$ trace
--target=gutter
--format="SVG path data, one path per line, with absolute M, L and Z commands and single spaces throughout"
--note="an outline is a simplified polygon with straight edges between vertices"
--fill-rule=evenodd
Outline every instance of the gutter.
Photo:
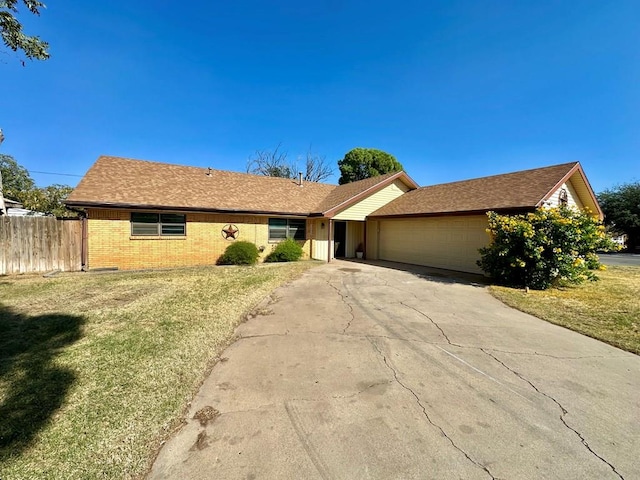
M 179 206 L 161 205 L 147 205 L 120 203 L 81 202 L 65 202 L 65 205 L 89 208 L 114 209 L 147 210 L 172 211 L 176 211 L 196 213 L 200 212 L 207 213 L 237 214 L 248 215 L 273 215 L 286 216 L 309 217 L 313 215 L 308 212 L 290 212 L 263 210 L 218 209 L 214 208 L 199 208 Z
M 462 211 L 438 212 L 424 212 L 420 213 L 398 214 L 376 215 L 369 215 L 366 219 L 382 219 L 405 218 L 431 217 L 454 216 L 479 215 L 492 211 L 501 214 L 508 214 L 506 213 L 514 214 L 534 211 L 536 207 L 534 206 L 523 206 L 519 207 L 496 208 Z

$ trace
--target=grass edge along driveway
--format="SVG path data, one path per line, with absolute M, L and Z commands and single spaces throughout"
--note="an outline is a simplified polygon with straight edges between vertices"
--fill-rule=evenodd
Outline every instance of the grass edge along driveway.
M 277 287 L 297 277 L 319 263 L 309 261 L 251 267 L 210 267 L 157 271 L 102 274 L 64 274 L 48 280 L 39 276 L 0 277 L 0 454 L 0 479 L 56 479 L 139 478 L 145 474 L 162 442 L 178 427 L 187 405 L 222 351 L 231 340 L 235 328 L 253 308 Z
M 523 290 L 497 286 L 489 286 L 490 293 L 507 305 L 547 321 L 567 328 L 602 341 L 627 351 L 640 355 L 640 267 L 609 266 L 606 270 L 598 273 L 600 280 L 595 282 L 587 282 L 581 285 L 553 288 L 543 291 L 530 290 L 527 294 Z

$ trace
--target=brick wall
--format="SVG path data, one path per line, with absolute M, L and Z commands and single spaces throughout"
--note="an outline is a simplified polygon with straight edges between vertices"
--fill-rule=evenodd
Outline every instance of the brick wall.
M 231 242 L 223 238 L 221 231 L 229 223 L 236 225 L 239 230 L 238 240 L 249 241 L 266 248 L 261 256 L 261 261 L 277 244 L 268 242 L 268 218 L 257 216 L 186 213 L 186 235 L 178 237 L 165 236 L 149 237 L 131 235 L 130 211 L 116 210 L 89 209 L 88 214 L 88 263 L 90 269 L 113 267 L 121 269 L 135 269 L 216 264 L 217 260 Z M 305 257 L 309 257 L 311 240 L 306 240 L 303 246 Z M 308 237 L 311 228 L 308 224 Z

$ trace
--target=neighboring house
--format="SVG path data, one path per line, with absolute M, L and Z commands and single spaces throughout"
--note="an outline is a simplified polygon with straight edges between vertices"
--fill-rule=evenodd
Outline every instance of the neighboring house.
M 2 199 L 4 203 L 5 209 L 7 209 L 7 216 L 8 214 L 8 209 L 11 208 L 22 208 L 22 204 L 21 203 L 14 200 L 9 199 L 5 197 L 2 198 Z
M 621 234 L 623 235 L 618 235 L 614 236 L 611 238 L 613 242 L 621 248 L 626 248 L 627 241 L 628 237 L 626 234 Z
M 7 216 L 44 216 L 45 214 L 41 212 L 37 212 L 27 209 L 23 208 L 23 205 L 19 202 L 10 199 L 4 198 L 5 207 L 7 212 Z
M 86 209 L 87 217 L 87 257 L 85 268 L 117 267 L 122 269 L 213 264 L 232 241 L 249 240 L 261 249 L 263 259 L 283 238 L 292 237 L 301 243 L 306 257 L 328 261 L 336 257 L 354 258 L 357 245 L 364 244 L 366 258 L 418 264 L 471 272 L 480 272 L 475 262 L 479 257 L 477 249 L 488 243 L 486 212 L 492 210 L 503 212 L 531 211 L 539 206 L 563 203 L 589 208 L 601 217 L 601 211 L 580 165 L 573 163 L 497 176 L 420 188 L 405 172 L 392 173 L 339 186 L 256 175 L 103 156 L 97 160 L 65 203 L 69 206 Z

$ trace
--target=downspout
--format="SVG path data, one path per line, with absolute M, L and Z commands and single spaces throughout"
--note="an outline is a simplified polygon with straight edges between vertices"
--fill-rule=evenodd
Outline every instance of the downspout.
M 85 215 L 81 220 L 82 231 L 81 248 L 81 271 L 88 271 L 89 266 L 88 265 L 88 227 L 87 223 L 88 219 Z
M 332 219 L 328 219 L 328 257 L 327 262 L 330 263 L 331 261 L 332 247 L 333 225 L 333 221 Z
M 363 241 L 364 243 L 364 247 L 363 258 L 366 259 L 367 259 L 367 221 L 365 218 L 364 225 L 364 237 Z

